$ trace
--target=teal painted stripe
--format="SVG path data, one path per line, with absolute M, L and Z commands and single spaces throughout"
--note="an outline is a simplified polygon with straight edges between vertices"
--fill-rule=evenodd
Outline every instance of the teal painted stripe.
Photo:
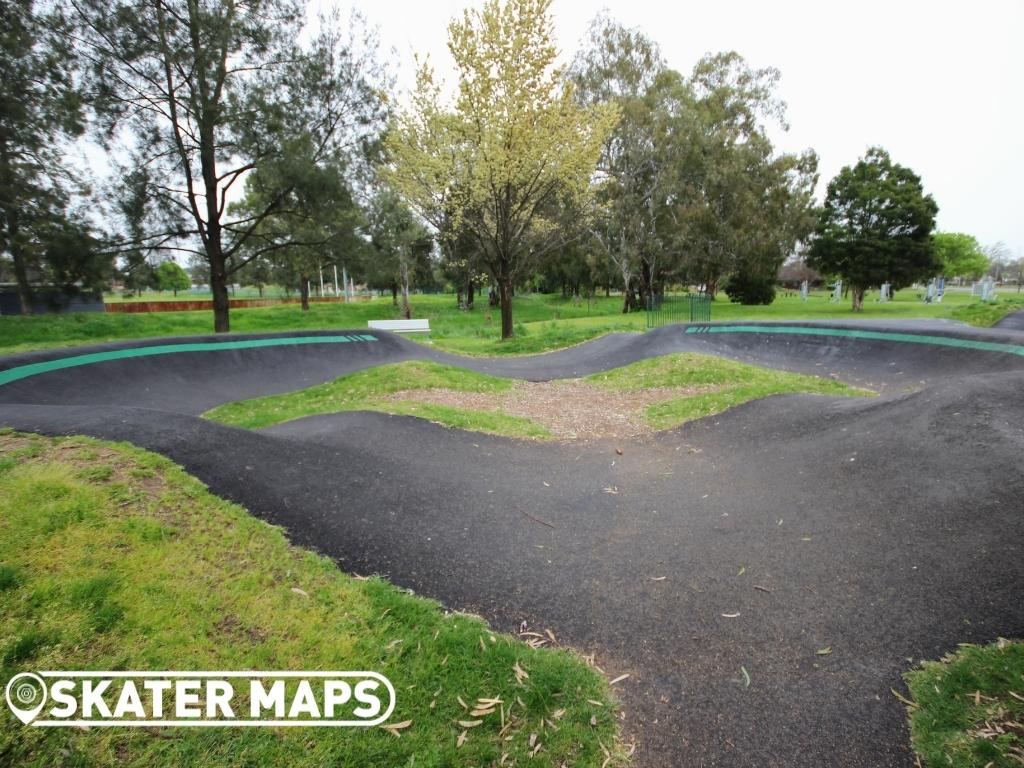
M 203 342 L 159 345 L 107 351 L 66 357 L 17 367 L 0 372 L 0 386 L 15 381 L 43 373 L 102 362 L 159 355 L 189 352 L 204 352 L 262 348 L 280 346 L 311 344 L 321 344 L 378 341 L 372 334 L 352 334 L 350 335 L 287 337 L 216 342 Z
M 901 342 L 998 352 L 1024 356 L 1024 346 L 1007 343 L 984 341 L 943 336 L 851 329 L 787 326 L 724 325 L 720 326 L 691 326 L 686 329 L 685 333 L 748 333 L 802 335 L 834 337 Z

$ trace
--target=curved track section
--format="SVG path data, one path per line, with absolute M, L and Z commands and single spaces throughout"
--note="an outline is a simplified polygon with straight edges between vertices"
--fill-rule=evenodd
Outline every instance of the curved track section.
M 375 340 L 328 341 L 363 331 L 305 335 L 301 344 L 280 335 L 238 338 L 269 343 L 146 354 L 137 350 L 172 344 L 222 344 L 223 338 L 164 340 L 0 359 L 0 423 L 21 429 L 126 440 L 167 455 L 207 482 L 215 492 L 288 529 L 293 541 L 321 549 L 354 573 L 376 572 L 456 608 L 482 613 L 500 628 L 550 627 L 562 641 L 595 654 L 609 674 L 631 673 L 621 687 L 628 735 L 637 736 L 642 766 L 911 766 L 904 710 L 892 695 L 910 658 L 936 658 L 962 642 L 988 642 L 999 636 L 1024 637 L 1024 472 L 1024 334 L 915 323 L 882 326 L 862 324 L 667 327 L 642 335 L 614 335 L 553 354 L 502 360 L 458 358 L 391 335 L 374 333 Z M 433 359 L 506 376 L 541 379 L 582 375 L 670 351 L 697 351 L 874 386 L 883 394 L 870 400 L 791 396 L 768 398 L 639 442 L 540 445 L 445 429 L 413 418 L 364 413 L 311 417 L 251 434 L 196 417 L 221 402 L 305 387 L 364 367 L 413 358 Z M 66 366 L 16 379 L 18 368 L 56 362 Z M 127 352 L 71 366 L 70 356 Z

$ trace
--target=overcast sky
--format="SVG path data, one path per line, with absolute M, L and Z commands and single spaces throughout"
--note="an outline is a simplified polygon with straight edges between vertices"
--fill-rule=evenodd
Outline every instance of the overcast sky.
M 778 147 L 795 152 L 811 146 L 820 156 L 819 194 L 841 166 L 854 163 L 870 145 L 883 145 L 898 162 L 915 170 L 939 205 L 938 225 L 941 230 L 969 232 L 985 245 L 1003 241 L 1015 256 L 1024 256 L 1024 6 L 1023 1 L 923 2 L 864 0 L 855 3 L 811 2 L 681 2 L 645 0 L 608 0 L 602 3 L 553 0 L 556 34 L 565 61 L 579 48 L 590 20 L 604 6 L 619 22 L 640 28 L 658 43 L 670 66 L 687 74 L 704 53 L 736 49 L 753 67 L 774 66 L 782 72 L 779 94 L 788 104 L 789 133 L 779 136 Z M 428 53 L 439 74 L 453 81 L 446 41 L 448 20 L 476 2 L 454 0 L 357 2 L 357 6 L 380 31 L 384 49 L 394 48 L 399 87 L 412 84 L 413 52 Z

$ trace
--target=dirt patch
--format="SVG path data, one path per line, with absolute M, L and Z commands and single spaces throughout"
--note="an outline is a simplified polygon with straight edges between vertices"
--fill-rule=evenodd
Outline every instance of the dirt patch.
M 446 389 L 408 390 L 395 393 L 385 399 L 440 405 L 475 411 L 499 411 L 509 415 L 528 418 L 546 427 L 557 440 L 591 440 L 607 438 L 630 438 L 654 432 L 644 418 L 644 411 L 650 405 L 667 400 L 707 392 L 711 388 L 654 388 L 631 391 L 608 391 L 579 379 L 544 382 L 518 382 L 505 392 L 493 393 L 464 392 Z

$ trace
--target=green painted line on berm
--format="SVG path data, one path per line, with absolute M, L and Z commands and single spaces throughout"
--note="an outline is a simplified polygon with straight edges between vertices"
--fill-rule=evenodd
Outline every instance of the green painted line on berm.
M 685 333 L 752 333 L 763 334 L 823 336 L 922 344 L 1005 353 L 1024 356 L 1024 346 L 1013 344 L 933 335 L 837 328 L 794 326 L 722 325 L 720 326 L 691 326 L 686 328 Z
M 312 344 L 325 344 L 378 341 L 372 334 L 352 334 L 325 336 L 302 336 L 217 342 L 200 342 L 147 346 L 77 355 L 15 367 L 0 372 L 0 386 L 39 374 L 96 363 L 158 355 L 193 352 L 208 352 Z

